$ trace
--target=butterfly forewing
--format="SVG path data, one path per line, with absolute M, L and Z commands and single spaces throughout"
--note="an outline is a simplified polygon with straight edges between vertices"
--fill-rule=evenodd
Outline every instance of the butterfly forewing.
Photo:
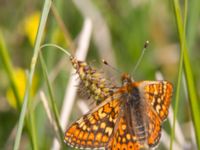
M 113 96 L 109 98 L 103 103 L 98 106 L 82 117 L 71 125 L 67 130 L 65 134 L 65 142 L 69 145 L 73 147 L 80 148 L 92 148 L 90 149 L 105 147 L 108 143 L 110 138 L 113 133 L 114 127 L 119 114 L 120 105 L 119 103 L 119 99 L 116 98 L 116 95 L 113 95 Z
M 161 121 L 165 120 L 168 114 L 168 109 L 171 101 L 172 91 L 173 91 L 172 84 L 166 81 L 142 81 L 139 86 L 141 90 L 141 94 L 142 94 L 146 102 L 150 104 L 157 113 L 157 114 L 161 120 Z

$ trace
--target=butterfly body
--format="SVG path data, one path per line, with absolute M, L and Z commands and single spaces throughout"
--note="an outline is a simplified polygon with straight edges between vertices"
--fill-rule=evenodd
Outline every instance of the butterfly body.
M 110 150 L 138 150 L 144 148 L 154 147 L 158 144 L 161 134 L 161 127 L 162 123 L 166 118 L 168 114 L 168 109 L 170 104 L 172 93 L 172 84 L 166 81 L 144 81 L 134 82 L 128 74 L 122 74 L 122 87 L 115 87 L 112 93 L 106 93 L 108 94 L 105 98 L 101 103 L 92 109 L 86 114 L 76 121 L 70 125 L 65 134 L 65 143 L 73 147 L 81 149 L 100 149 L 102 148 Z M 109 89 L 109 85 L 105 84 L 104 88 L 105 87 Z M 102 93 L 105 93 L 105 90 L 101 90 Z M 99 78 L 95 78 L 96 82 Z

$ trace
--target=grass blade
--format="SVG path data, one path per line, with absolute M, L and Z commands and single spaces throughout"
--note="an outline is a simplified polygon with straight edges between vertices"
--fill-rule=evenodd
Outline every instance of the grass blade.
M 41 53 L 40 54 L 40 59 L 42 66 L 42 68 L 45 80 L 47 84 L 48 90 L 49 96 L 50 94 L 50 99 L 51 105 L 53 112 L 55 120 L 55 122 L 57 126 L 59 133 L 60 139 L 62 142 L 63 136 L 63 132 L 60 125 L 59 120 L 59 115 L 57 107 L 55 101 L 53 94 L 53 92 L 52 88 L 50 84 L 50 82 L 48 78 L 47 68 L 45 64 L 44 59 Z
M 27 108 L 28 100 L 30 92 L 31 84 L 32 86 L 33 75 L 35 70 L 36 62 L 37 61 L 39 52 L 42 39 L 42 34 L 43 36 L 45 26 L 49 12 L 51 5 L 51 1 L 49 0 L 45 0 L 44 6 L 42 14 L 38 31 L 37 35 L 34 49 L 34 53 L 31 61 L 30 72 L 26 88 L 26 90 L 23 102 L 22 109 L 20 115 L 19 122 L 18 126 L 17 133 L 14 145 L 14 150 L 18 150 L 19 148 L 20 141 L 23 127 L 24 123 L 25 116 Z
M 14 76 L 14 71 L 12 70 L 14 70 L 12 66 L 10 58 L 8 52 L 8 48 L 7 50 L 5 42 L 4 40 L 3 35 L 0 30 L 0 53 L 1 61 L 2 61 L 4 65 L 2 66 L 5 66 L 5 69 L 9 79 L 11 86 L 12 89 L 15 97 L 18 110 L 20 110 L 20 98 L 18 90 L 16 85 L 15 80 L 13 74 Z
M 200 128 L 199 123 L 200 125 L 200 119 L 199 115 L 200 115 L 199 109 L 199 105 L 196 91 L 194 83 L 194 81 L 191 66 L 187 48 L 185 33 L 184 28 L 184 24 L 182 20 L 180 5 L 178 0 L 172 0 L 172 2 L 175 14 L 177 29 L 178 29 L 179 39 L 181 49 L 181 53 L 183 53 L 184 71 L 186 78 L 187 85 L 189 97 L 190 104 L 190 108 L 192 116 L 194 126 L 195 130 L 197 145 L 198 149 L 200 149 Z

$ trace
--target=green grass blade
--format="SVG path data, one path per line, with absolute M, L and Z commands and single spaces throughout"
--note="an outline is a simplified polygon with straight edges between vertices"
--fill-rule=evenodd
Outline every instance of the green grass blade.
M 170 146 L 170 150 L 174 149 L 173 148 L 173 142 L 175 133 L 176 119 L 178 112 L 179 105 L 180 95 L 180 89 L 182 76 L 183 70 L 183 51 L 181 51 L 181 53 L 179 63 L 178 77 L 176 87 L 177 85 L 176 89 L 175 102 L 174 114 L 173 119 L 173 124 L 171 130 Z
M 198 0 L 191 0 L 193 1 L 188 1 L 190 2 L 189 5 L 188 12 L 189 10 L 190 17 L 188 17 L 187 28 L 187 39 L 188 49 L 190 49 L 194 47 L 195 43 L 196 41 L 197 43 L 198 28 L 195 28 L 198 26 L 200 11 L 200 1 Z
M 36 128 L 35 124 L 36 126 L 35 121 L 35 114 L 33 110 L 30 110 L 29 114 L 29 118 L 26 120 L 30 121 L 30 126 L 29 126 L 31 134 L 32 145 L 34 150 L 37 150 L 38 148 L 38 143 L 37 136 L 36 132 L 37 134 L 36 129 Z
M 171 130 L 170 146 L 170 150 L 174 149 L 173 148 L 173 144 L 175 133 L 176 124 L 176 120 L 178 112 L 179 105 L 180 95 L 180 90 L 181 82 L 183 71 L 183 58 L 184 52 L 182 49 L 180 56 L 179 64 L 178 77 L 176 87 L 177 85 L 176 89 L 175 104 L 174 113 L 173 120 L 173 124 Z M 187 12 L 187 0 L 185 0 L 184 21 L 184 32 L 186 28 Z
M 183 27 L 185 32 L 186 30 L 187 21 L 188 13 L 188 0 L 185 0 L 184 3 L 184 21 L 183 19 L 184 24 Z
M 49 96 L 50 94 L 50 99 L 51 105 L 53 112 L 56 124 L 59 132 L 60 139 L 62 142 L 63 136 L 64 135 L 61 127 L 59 121 L 59 115 L 57 107 L 55 101 L 53 94 L 53 92 L 50 82 L 48 78 L 47 68 L 45 64 L 44 59 L 41 53 L 40 54 L 40 59 L 42 66 L 41 64 L 45 80 L 47 84 L 48 90 Z
M 30 92 L 30 89 L 32 84 L 33 76 L 35 69 L 36 64 L 38 57 L 39 52 L 42 39 L 42 34 L 43 36 L 45 26 L 49 12 L 51 5 L 51 1 L 49 0 L 45 0 L 44 6 L 40 22 L 39 29 L 38 31 L 36 40 L 34 49 L 34 53 L 31 61 L 30 72 L 28 80 L 26 87 L 25 95 L 24 98 L 22 108 L 20 115 L 18 126 L 17 133 L 14 145 L 14 150 L 18 150 L 19 148 L 20 141 L 23 127 L 24 123 L 25 116 L 27 108 L 28 100 Z
M 12 70 L 14 70 L 12 65 L 11 60 L 8 53 L 8 48 L 7 50 L 6 46 L 1 30 L 0 32 L 0 54 L 1 60 L 4 65 L 2 66 L 4 66 L 10 82 L 11 86 L 12 89 L 15 97 L 18 110 L 20 110 L 21 106 L 20 105 L 20 98 L 18 90 L 16 85 L 15 80 L 13 74 L 14 76 L 14 71 Z
M 172 2 L 175 14 L 176 22 L 177 27 L 179 35 L 179 39 L 182 53 L 183 53 L 184 69 L 185 74 L 186 78 L 188 92 L 189 96 L 190 106 L 193 122 L 194 125 L 196 138 L 198 149 L 200 149 L 200 125 L 199 127 L 200 121 L 200 116 L 199 118 L 200 113 L 198 100 L 196 91 L 195 87 L 194 82 L 192 71 L 189 57 L 187 47 L 185 33 L 184 28 L 184 24 L 182 20 L 180 5 L 178 0 L 172 0 Z
M 19 112 L 21 107 L 20 102 L 20 98 L 18 90 L 16 85 L 15 80 L 13 76 L 14 75 L 14 71 L 12 70 L 14 70 L 12 65 L 11 62 L 8 52 L 7 47 L 6 49 L 5 43 L 3 39 L 3 36 L 0 32 L 0 55 L 2 59 L 1 59 L 5 67 L 5 69 L 7 73 L 10 83 L 11 81 L 11 86 L 15 97 L 16 99 L 18 111 L 19 109 Z M 33 147 L 37 147 L 37 143 L 36 136 L 34 136 L 36 132 L 33 130 L 35 130 L 34 126 L 35 124 L 33 123 L 33 119 L 31 119 L 32 121 L 29 121 L 28 120 L 27 118 L 26 121 L 26 125 L 29 137 L 31 138 L 31 142 L 33 146 Z M 35 117 L 31 114 L 30 113 L 30 118 L 32 118 Z M 32 123 L 30 123 L 28 124 L 28 122 L 30 122 Z

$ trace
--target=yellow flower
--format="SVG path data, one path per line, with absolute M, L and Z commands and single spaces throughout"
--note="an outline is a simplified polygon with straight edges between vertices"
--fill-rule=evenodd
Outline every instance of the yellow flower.
M 34 13 L 27 17 L 24 21 L 24 27 L 25 33 L 27 36 L 32 46 L 34 45 L 35 40 L 39 24 L 40 18 L 40 13 L 38 12 L 34 12 Z
M 27 76 L 24 70 L 19 68 L 15 70 L 14 74 L 14 78 L 17 89 L 19 95 L 20 101 L 20 105 L 22 105 L 22 101 L 23 99 L 26 86 Z M 12 89 L 11 87 L 7 90 L 6 95 L 7 99 L 9 104 L 10 104 L 11 107 L 15 108 L 17 107 L 17 103 Z M 37 85 L 38 81 L 37 83 L 38 80 L 36 76 L 34 76 L 33 80 L 33 84 L 31 90 L 31 96 L 33 96 L 36 90 Z

